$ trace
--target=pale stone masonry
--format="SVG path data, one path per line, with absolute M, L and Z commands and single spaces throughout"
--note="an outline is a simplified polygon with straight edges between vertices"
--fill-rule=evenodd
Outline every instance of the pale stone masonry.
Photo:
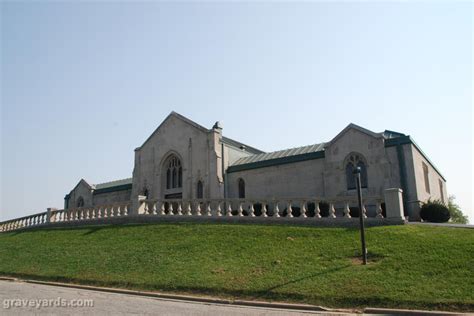
M 258 199 L 316 197 L 341 197 L 356 196 L 351 170 L 356 166 L 362 167 L 363 195 L 384 197 L 386 189 L 394 188 L 401 189 L 402 198 L 389 202 L 402 204 L 410 220 L 419 220 L 419 204 L 431 198 L 447 201 L 446 180 L 410 136 L 392 131 L 376 133 L 351 123 L 330 141 L 302 147 L 267 153 L 223 136 L 223 130 L 219 123 L 208 129 L 173 111 L 135 152 L 135 160 L 132 178 L 94 185 L 82 180 L 65 196 L 65 208 L 87 207 L 115 203 L 130 202 L 132 213 L 138 213 L 138 196 L 145 196 L 149 199 L 212 199 L 235 198 Z M 375 213 L 375 209 L 368 208 L 367 213 Z M 342 213 L 343 209 L 335 211 Z

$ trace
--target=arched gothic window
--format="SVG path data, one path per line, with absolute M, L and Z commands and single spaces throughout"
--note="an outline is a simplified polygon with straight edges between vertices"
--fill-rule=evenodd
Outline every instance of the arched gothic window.
M 238 183 L 239 198 L 245 198 L 245 181 L 241 178 L 239 178 Z
M 197 186 L 197 197 L 198 199 L 202 199 L 203 197 L 203 185 L 202 181 L 198 181 Z
M 356 181 L 355 177 L 353 173 L 358 166 L 361 170 L 361 188 L 367 188 L 368 184 L 367 174 L 367 170 L 366 165 L 361 155 L 357 154 L 351 154 L 346 161 L 346 167 L 345 167 L 347 186 L 347 190 L 351 190 L 356 189 Z
M 76 203 L 76 207 L 84 207 L 84 200 L 82 196 L 81 196 L 77 199 Z
M 168 189 L 181 188 L 182 186 L 182 168 L 180 160 L 175 156 L 171 156 L 169 160 L 167 165 L 166 180 L 166 188 Z

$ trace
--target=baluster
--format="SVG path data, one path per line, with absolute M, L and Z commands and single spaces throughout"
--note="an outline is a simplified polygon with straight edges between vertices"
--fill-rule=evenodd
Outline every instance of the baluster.
M 91 209 L 91 214 L 90 218 L 92 219 L 96 219 L 96 209 L 94 208 Z
M 108 218 L 109 207 L 108 206 L 104 206 L 103 209 L 103 218 Z
M 197 216 L 201 216 L 202 215 L 201 212 L 201 204 L 198 200 L 197 204 L 196 213 Z
M 365 204 L 363 204 L 362 207 L 362 214 L 363 218 L 367 218 L 367 214 L 366 216 L 367 212 L 365 206 Z
M 128 216 L 129 214 L 128 209 L 129 205 L 127 204 L 125 205 L 124 206 L 124 216 Z
M 242 202 L 239 202 L 238 212 L 238 216 L 243 216 L 243 209 Z
M 174 216 L 173 211 L 173 207 L 172 202 L 169 202 L 168 213 L 168 215 L 172 216 L 173 214 Z
M 192 210 L 191 203 L 193 202 L 189 201 L 188 200 L 187 207 L 186 215 L 191 216 L 192 214 Z
M 103 207 L 99 207 L 98 209 L 97 216 L 98 219 L 103 218 L 104 214 L 103 212 L 104 208 Z
M 165 207 L 166 209 L 165 202 L 163 201 L 161 201 L 160 214 L 161 215 L 166 215 L 165 211 L 166 211 Z
M 207 216 L 212 216 L 211 205 L 211 201 L 209 201 L 207 202 L 207 206 L 206 210 Z
M 157 215 L 157 203 L 159 202 L 153 202 L 152 207 L 152 213 L 153 215 Z
M 305 218 L 307 218 L 306 212 L 307 214 L 306 205 L 306 201 L 302 201 L 300 207 L 301 205 L 300 212 L 300 217 Z
M 274 214 L 273 216 L 279 218 L 280 216 L 279 206 L 279 202 L 277 201 L 276 203 L 275 201 Z
M 293 209 L 292 211 L 292 201 L 290 200 L 287 205 L 287 216 L 288 218 L 292 218 L 294 217 L 292 213 Z
M 345 204 L 344 213 L 344 217 L 349 218 L 351 218 L 349 204 L 347 201 Z
M 249 216 L 251 217 L 255 217 L 255 214 L 254 205 L 252 201 L 250 201 L 249 212 Z
M 315 203 L 315 207 L 314 211 L 315 213 L 314 218 L 321 218 L 319 203 L 319 201 L 315 200 L 314 203 Z
M 121 217 L 122 215 L 122 207 L 121 205 L 117 205 L 117 214 L 116 212 L 117 217 Z
M 336 211 L 335 213 L 334 203 L 330 203 L 329 215 L 328 217 L 332 218 L 336 218 Z
M 377 202 L 376 207 L 376 215 L 377 213 L 376 217 L 379 218 L 384 218 L 383 215 L 383 211 L 381 205 L 381 203 L 379 202 Z
M 233 216 L 232 211 L 232 206 L 231 202 L 228 203 L 227 212 L 227 216 Z
M 87 209 L 86 212 L 86 218 L 88 221 L 91 217 L 90 216 L 91 209 Z
M 183 215 L 182 210 L 182 203 L 180 200 L 178 203 L 177 215 Z
M 221 201 L 216 202 L 218 203 L 217 206 L 216 215 L 220 217 L 221 215 L 222 217 L 221 202 Z
M 150 208 L 149 201 L 145 200 L 143 201 L 144 205 L 144 213 L 142 213 L 146 215 L 150 214 Z
M 266 203 L 266 201 L 264 201 L 260 204 L 262 204 L 261 211 L 261 216 L 264 217 L 268 217 Z
M 109 217 L 115 217 L 115 206 L 113 205 L 110 206 Z

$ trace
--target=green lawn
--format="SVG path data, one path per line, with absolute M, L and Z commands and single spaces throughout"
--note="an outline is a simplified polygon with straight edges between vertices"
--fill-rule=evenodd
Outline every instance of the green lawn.
M 474 230 L 439 227 L 405 226 L 374 227 L 367 229 L 367 243 L 371 260 L 367 266 L 361 266 L 354 256 L 360 253 L 359 231 L 355 229 L 252 225 L 212 224 L 152 224 L 146 225 L 107 226 L 64 229 L 44 229 L 0 234 L 0 275 L 137 289 L 206 294 L 222 297 L 299 302 L 334 307 L 390 307 L 474 311 Z

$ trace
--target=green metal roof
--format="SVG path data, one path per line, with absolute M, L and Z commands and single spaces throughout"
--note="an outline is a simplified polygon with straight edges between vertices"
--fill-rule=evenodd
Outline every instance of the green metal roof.
M 94 187 L 97 191 L 98 190 L 106 189 L 119 186 L 132 184 L 132 178 L 126 178 L 128 179 L 124 179 L 112 181 L 94 185 Z
M 296 162 L 320 158 L 324 158 L 324 148 L 327 143 L 317 144 L 299 147 L 289 149 L 243 157 L 234 162 L 228 169 L 228 172 L 234 172 L 244 170 L 266 167 L 270 166 Z

